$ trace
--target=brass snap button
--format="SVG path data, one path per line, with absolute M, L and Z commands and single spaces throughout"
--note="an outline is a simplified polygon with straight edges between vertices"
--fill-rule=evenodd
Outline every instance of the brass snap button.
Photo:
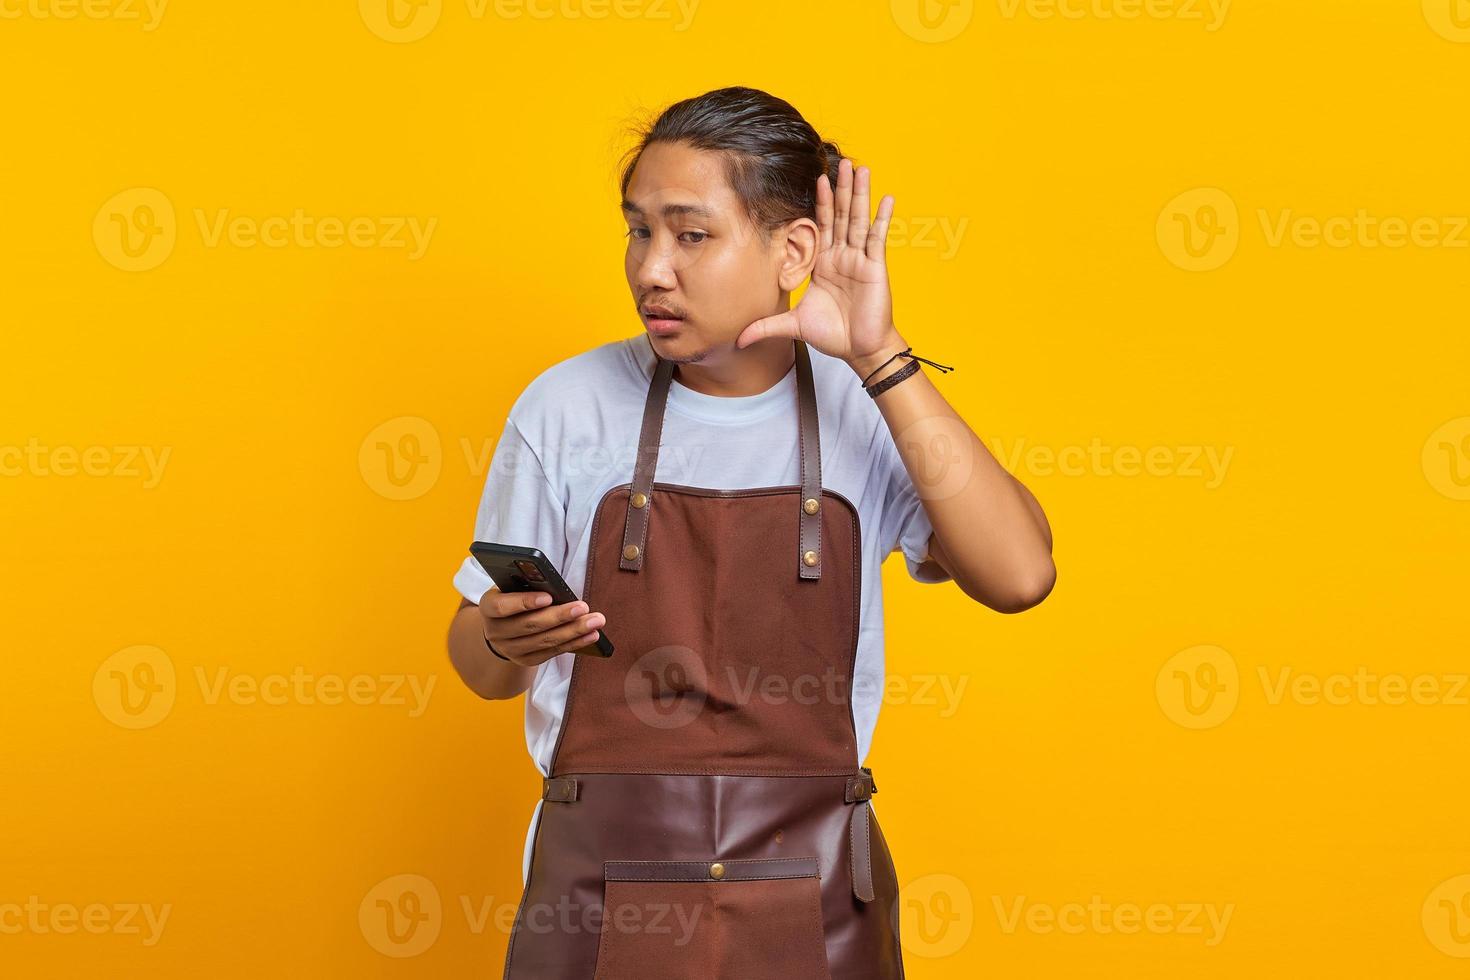
M 817 565 L 817 553 L 814 551 L 806 551 L 803 556 L 803 563 L 809 567 Z
M 803 504 L 803 508 L 806 514 L 813 515 L 817 513 L 819 508 L 819 502 L 814 498 L 807 498 Z
M 725 868 L 722 863 L 712 863 L 709 869 L 709 873 L 710 877 L 717 880 L 722 879 L 725 873 Z
M 638 546 L 634 545 L 628 545 L 623 550 L 623 557 L 628 560 L 633 560 L 637 558 L 640 552 Z
M 630 502 L 633 507 L 640 509 L 646 506 L 648 499 L 647 495 L 641 492 L 636 492 L 630 497 Z

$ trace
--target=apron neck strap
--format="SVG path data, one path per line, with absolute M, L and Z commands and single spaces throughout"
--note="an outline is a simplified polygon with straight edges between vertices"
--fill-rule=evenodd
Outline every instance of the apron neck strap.
M 820 579 L 820 542 L 822 493 L 818 410 L 808 346 L 797 338 L 794 342 L 797 382 L 801 493 L 798 502 L 798 536 L 796 561 L 799 579 Z M 646 558 L 647 529 L 652 502 L 654 478 L 666 405 L 675 363 L 656 356 L 656 361 L 645 404 L 633 479 L 628 501 L 620 569 L 640 571 Z

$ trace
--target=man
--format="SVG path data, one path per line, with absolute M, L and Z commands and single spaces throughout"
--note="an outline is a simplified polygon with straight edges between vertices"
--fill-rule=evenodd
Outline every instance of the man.
M 506 977 L 902 977 L 895 923 L 896 873 L 869 801 L 877 785 L 864 767 L 884 685 L 880 562 L 897 549 L 917 581 L 954 581 L 971 599 L 1006 613 L 1039 603 L 1054 584 L 1050 529 L 1035 498 L 997 463 L 920 367 L 894 320 L 884 250 L 894 199 L 886 195 L 870 220 L 870 175 L 821 138 L 789 103 L 753 89 L 729 87 L 672 105 L 643 135 L 623 171 L 621 208 L 628 226 L 625 272 L 644 330 L 550 367 L 515 402 L 491 466 L 476 525 L 477 539 L 541 548 L 583 601 L 552 606 L 544 593 L 502 594 L 471 559 L 454 579 L 463 600 L 449 631 L 450 658 L 467 685 L 487 699 L 527 693 L 526 742 L 545 779 L 524 852 L 526 886 L 507 954 Z M 605 660 L 585 650 L 605 628 L 617 651 Z M 798 306 L 790 295 L 810 278 Z

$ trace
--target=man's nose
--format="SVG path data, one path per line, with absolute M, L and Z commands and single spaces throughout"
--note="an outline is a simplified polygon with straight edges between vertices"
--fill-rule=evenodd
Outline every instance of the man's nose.
M 637 284 L 646 289 L 656 288 L 666 290 L 673 290 L 677 284 L 674 257 L 670 250 L 662 248 L 650 243 L 637 265 L 636 274 Z

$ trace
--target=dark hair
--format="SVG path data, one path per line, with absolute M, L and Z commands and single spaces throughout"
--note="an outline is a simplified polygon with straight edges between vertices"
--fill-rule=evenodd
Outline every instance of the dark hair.
M 763 236 L 784 223 L 800 217 L 815 218 L 816 180 L 824 172 L 835 189 L 842 152 L 834 142 L 825 141 L 790 103 L 763 91 L 745 87 L 726 87 L 675 103 L 664 110 L 651 125 L 636 133 L 638 143 L 626 153 L 620 188 L 625 197 L 634 169 L 645 148 L 655 143 L 685 143 L 694 148 L 718 152 L 724 157 L 726 178 Z

